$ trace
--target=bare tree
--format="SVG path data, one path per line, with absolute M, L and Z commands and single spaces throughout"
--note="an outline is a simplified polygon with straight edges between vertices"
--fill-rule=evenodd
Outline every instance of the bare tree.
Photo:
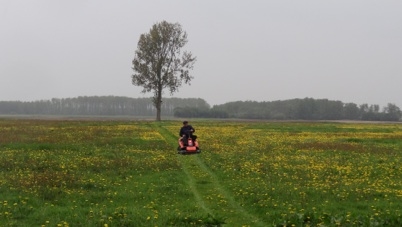
M 154 92 L 153 103 L 157 111 L 156 121 L 161 121 L 161 108 L 163 89 L 168 88 L 171 95 L 176 92 L 183 82 L 189 84 L 193 77 L 188 72 L 193 69 L 196 58 L 192 56 L 191 52 L 181 51 L 182 47 L 188 42 L 187 37 L 187 33 L 183 31 L 181 25 L 177 23 L 170 23 L 163 21 L 153 25 L 149 32 L 141 35 L 139 40 L 133 63 L 134 74 L 132 76 L 132 84 L 136 86 L 143 86 L 142 93 Z

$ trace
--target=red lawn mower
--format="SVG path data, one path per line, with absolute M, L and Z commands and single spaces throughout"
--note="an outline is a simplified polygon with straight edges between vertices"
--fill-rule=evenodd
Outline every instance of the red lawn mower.
M 197 140 L 195 139 L 198 138 L 190 133 L 186 136 L 179 138 L 178 142 L 179 144 L 178 150 L 178 154 L 196 154 L 201 152 L 200 148 L 199 150 L 199 145 Z

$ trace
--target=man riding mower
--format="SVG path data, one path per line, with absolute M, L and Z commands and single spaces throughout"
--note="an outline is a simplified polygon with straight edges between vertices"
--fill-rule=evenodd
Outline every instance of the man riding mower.
M 183 126 L 180 130 L 179 135 L 181 137 L 178 142 L 179 142 L 178 153 L 183 154 L 199 153 L 202 151 L 199 149 L 199 145 L 197 140 L 197 136 L 192 134 L 196 131 L 195 130 L 192 126 L 188 124 L 188 121 L 183 121 Z

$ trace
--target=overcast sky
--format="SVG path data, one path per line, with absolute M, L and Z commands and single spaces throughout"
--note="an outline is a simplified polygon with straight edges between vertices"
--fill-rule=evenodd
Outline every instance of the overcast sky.
M 153 24 L 165 20 L 172 23 L 178 22 L 187 33 L 189 42 L 184 48 L 198 58 L 192 73 L 194 78 L 190 86 L 184 85 L 172 97 L 189 98 L 202 98 L 212 105 L 235 101 L 272 101 L 306 97 L 318 99 L 324 98 L 359 104 L 377 104 L 382 107 L 392 102 L 402 109 L 402 1 L 398 0 L 312 0 L 301 1 L 279 0 L 240 1 L 226 0 L 213 1 L 209 0 L 146 0 L 0 0 L 0 101 L 13 100 L 30 101 L 83 96 L 101 96 L 106 95 L 135 97 L 150 97 L 153 93 L 141 94 L 142 89 L 131 84 L 132 62 L 140 35 L 149 31 Z M 165 90 L 164 97 L 170 97 L 169 92 Z

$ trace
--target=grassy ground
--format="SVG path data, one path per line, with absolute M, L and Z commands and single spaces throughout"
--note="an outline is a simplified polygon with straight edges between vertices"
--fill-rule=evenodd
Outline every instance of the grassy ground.
M 150 121 L 74 120 L 52 120 L 6 119 L 0 121 L 0 226 L 239 226 L 402 226 L 402 177 L 401 173 L 402 153 L 402 124 L 313 123 L 202 121 L 191 122 L 196 129 L 202 151 L 200 155 L 177 155 L 176 150 L 180 121 L 154 122 Z

